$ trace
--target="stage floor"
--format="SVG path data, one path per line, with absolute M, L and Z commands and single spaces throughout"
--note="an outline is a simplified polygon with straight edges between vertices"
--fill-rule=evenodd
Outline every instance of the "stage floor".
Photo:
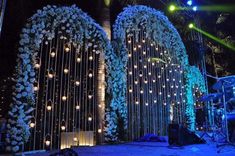
M 74 148 L 74 149 L 78 154 L 78 156 L 218 156 L 235 156 L 235 148 L 230 146 L 223 147 L 220 153 L 217 153 L 216 143 L 207 138 L 203 138 L 207 140 L 207 144 L 198 144 L 190 145 L 179 147 L 169 148 L 168 143 L 169 142 L 132 142 L 120 144 L 110 145 L 99 145 L 91 147 L 82 147 Z M 47 156 L 55 152 L 51 151 L 49 154 L 49 152 L 37 154 L 34 154 L 34 156 Z

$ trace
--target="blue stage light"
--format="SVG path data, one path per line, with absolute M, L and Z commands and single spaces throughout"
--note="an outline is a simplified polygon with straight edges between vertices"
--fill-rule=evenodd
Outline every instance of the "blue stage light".
M 194 6 L 192 9 L 193 11 L 197 11 L 197 6 Z
M 193 2 L 191 1 L 193 0 L 188 0 L 187 3 L 187 5 L 191 6 Z

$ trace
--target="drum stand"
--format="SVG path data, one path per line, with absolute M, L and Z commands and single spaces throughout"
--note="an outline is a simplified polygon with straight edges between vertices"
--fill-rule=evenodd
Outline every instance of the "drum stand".
M 231 146 L 235 147 L 235 144 L 231 143 L 229 139 L 228 128 L 227 114 L 225 98 L 225 92 L 224 83 L 222 83 L 222 94 L 223 100 L 224 112 L 224 116 L 225 124 L 224 122 L 225 126 L 224 125 L 225 129 L 225 133 L 226 139 L 224 143 L 219 145 L 217 143 L 216 147 L 219 148 L 220 148 L 220 149 L 217 150 L 217 153 L 221 153 L 219 152 L 223 149 L 221 148 L 219 147 L 222 147 Z

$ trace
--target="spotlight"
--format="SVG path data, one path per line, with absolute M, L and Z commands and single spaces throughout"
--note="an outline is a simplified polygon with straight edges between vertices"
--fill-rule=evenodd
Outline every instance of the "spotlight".
M 191 1 L 193 0 L 188 0 L 187 3 L 187 5 L 191 6 L 193 2 Z
M 191 23 L 187 26 L 191 29 L 195 26 L 193 25 L 195 24 Z
M 169 7 L 169 11 L 172 12 L 176 10 L 176 6 L 174 5 L 170 5 Z
M 192 9 L 193 11 L 197 11 L 197 6 L 194 6 Z

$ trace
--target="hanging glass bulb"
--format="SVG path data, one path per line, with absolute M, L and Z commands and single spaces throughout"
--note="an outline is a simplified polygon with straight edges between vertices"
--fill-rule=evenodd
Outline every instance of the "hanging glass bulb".
M 174 96 L 177 96 L 176 92 L 175 94 L 174 92 Z
M 151 72 L 149 72 L 148 75 L 151 75 Z
M 158 47 L 156 47 L 155 50 L 158 51 Z
M 161 55 L 163 55 L 162 51 L 160 54 Z
M 67 97 L 66 96 L 62 96 L 62 101 L 66 101 L 67 99 Z
M 93 56 L 89 56 L 89 60 L 92 61 L 93 60 Z
M 159 95 L 162 95 L 162 92 L 159 92 Z
M 169 81 L 169 78 L 167 78 L 166 81 Z
M 64 71 L 64 72 L 66 75 L 69 71 L 69 69 L 65 68 Z
M 163 85 L 161 86 L 164 88 L 167 86 Z
M 48 73 L 48 76 L 50 79 L 54 77 L 54 72 L 51 68 Z
M 34 67 L 37 69 L 39 69 L 40 68 L 40 64 L 38 63 L 36 63 Z
M 128 39 L 128 43 L 130 44 L 131 43 L 131 39 Z
M 132 71 L 129 71 L 129 75 L 132 75 Z
M 88 118 L 88 121 L 92 121 L 92 117 L 90 115 Z
M 172 86 L 171 84 L 171 88 L 174 88 L 173 84 Z
M 149 91 L 150 95 L 152 93 L 152 89 L 150 89 Z
M 156 63 L 152 63 L 152 66 L 156 65 L 154 64 Z
M 172 70 L 169 70 L 169 73 L 172 73 Z
M 46 146 L 50 146 L 50 140 L 46 140 L 45 142 Z
M 77 81 L 75 81 L 75 85 L 78 86 L 80 85 L 80 83 L 77 79 Z
M 161 75 L 158 75 L 159 80 L 161 77 Z
M 143 76 L 143 72 L 141 70 L 139 73 L 140 78 L 141 77 Z
M 132 56 L 130 52 L 128 55 L 128 57 L 131 57 Z
M 150 46 L 153 46 L 153 43 L 151 43 Z
M 81 62 L 81 58 L 79 56 L 77 59 L 78 64 L 79 63 Z
M 33 128 L 35 127 L 35 121 L 31 121 L 30 123 L 30 127 Z
M 90 79 L 92 77 L 93 77 L 92 71 L 90 70 L 88 75 Z
M 168 105 L 165 103 L 167 102 L 162 103 L 164 104 L 164 106 Z
M 145 78 L 144 81 L 145 84 L 149 83 L 148 82 L 147 78 Z
M 143 91 L 144 92 L 142 88 L 140 90 L 141 95 L 142 93 L 143 95 Z
M 150 62 L 151 60 L 149 57 L 147 61 Z
M 142 39 L 142 43 L 145 43 L 145 39 Z
M 74 137 L 73 140 L 74 142 L 78 142 L 78 138 L 76 137 Z
M 167 97 L 170 98 L 171 97 L 168 93 Z
M 56 53 L 54 48 L 53 47 L 50 53 L 50 55 L 53 59 L 55 57 Z
M 98 133 L 102 133 L 102 129 L 98 129 Z
M 48 111 L 51 111 L 52 107 L 52 101 L 50 99 L 47 104 L 47 107 L 46 107 Z
M 133 82 L 136 84 L 138 84 L 138 80 L 137 79 Z
M 133 51 L 136 51 L 138 49 L 135 47 L 134 46 Z
M 181 73 L 183 73 L 182 69 L 180 72 Z
M 145 105 L 148 106 L 148 103 L 146 101 Z
M 70 48 L 68 44 L 66 44 L 64 50 L 66 51 L 64 52 L 69 52 L 70 50 Z
M 136 99 L 135 104 L 139 104 L 139 101 L 137 100 Z
M 156 81 L 156 79 L 151 80 L 153 81 L 154 84 Z
M 88 94 L 88 99 L 91 99 L 92 97 L 92 92 L 90 90 Z
M 77 104 L 75 108 L 77 109 L 75 110 L 77 110 L 81 109 L 80 108 L 79 104 L 78 106 Z
M 61 128 L 62 132 L 63 131 L 66 129 L 65 125 L 62 125 Z
M 146 55 L 146 51 L 144 49 L 143 54 L 144 55 Z
M 129 92 L 132 93 L 132 91 L 133 91 L 131 87 L 129 87 Z
M 147 65 L 144 65 L 145 70 L 147 67 Z
M 141 45 L 139 43 L 138 48 L 141 48 Z
M 177 88 L 180 86 L 176 85 L 176 89 Z
M 135 70 L 137 67 L 137 65 L 134 65 Z
M 157 103 L 157 100 L 154 100 L 154 103 Z
M 33 87 L 34 91 L 38 91 L 39 87 L 38 88 L 38 83 L 36 81 L 33 86 L 35 87 Z

